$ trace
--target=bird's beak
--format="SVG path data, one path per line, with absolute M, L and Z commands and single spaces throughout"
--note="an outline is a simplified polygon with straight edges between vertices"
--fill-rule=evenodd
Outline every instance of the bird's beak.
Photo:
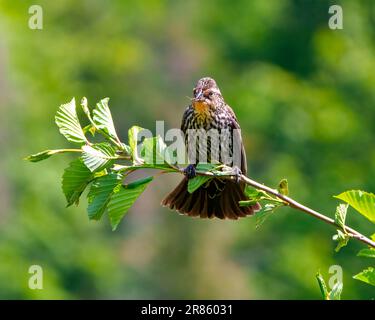
M 201 89 L 199 89 L 195 95 L 195 99 L 198 100 L 200 100 L 202 98 L 203 94 L 203 90 Z

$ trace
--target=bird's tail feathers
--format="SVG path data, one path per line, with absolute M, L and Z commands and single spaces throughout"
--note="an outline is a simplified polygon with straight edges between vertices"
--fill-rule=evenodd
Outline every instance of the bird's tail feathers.
M 165 199 L 162 201 L 162 205 L 179 212 L 185 215 L 203 218 L 212 218 L 216 217 L 222 219 L 237 219 L 240 217 L 244 217 L 251 215 L 260 210 L 261 207 L 259 203 L 246 207 L 242 207 L 239 205 L 239 201 L 248 199 L 244 192 L 244 184 L 228 180 L 225 181 L 216 179 L 210 181 L 208 185 L 201 187 L 192 193 L 188 193 L 188 179 L 185 177 L 173 191 L 167 195 Z

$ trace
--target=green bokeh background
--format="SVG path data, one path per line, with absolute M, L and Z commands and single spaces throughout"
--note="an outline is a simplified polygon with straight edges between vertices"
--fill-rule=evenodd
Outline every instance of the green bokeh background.
M 375 297 L 375 288 L 350 278 L 372 262 L 355 256 L 362 245 L 353 241 L 339 253 L 334 252 L 333 227 L 291 209 L 282 209 L 256 231 L 253 217 L 236 221 L 204 221 L 180 216 L 159 206 L 161 199 L 182 177 L 173 175 L 155 180 L 133 207 L 116 232 L 112 232 L 106 217 L 99 222 L 88 221 L 83 198 L 79 207 L 65 208 L 65 200 L 60 187 L 60 177 L 71 158 L 67 155 L 53 157 L 46 162 L 33 164 L 21 160 L 24 156 L 44 149 L 70 146 L 58 132 L 53 120 L 57 107 L 75 97 L 87 96 L 91 104 L 108 95 L 119 135 L 125 140 L 128 128 L 134 124 L 153 129 L 157 120 L 165 120 L 167 128 L 179 127 L 182 114 L 195 81 L 206 74 L 216 79 L 226 100 L 236 112 L 242 127 L 248 156 L 249 174 L 258 181 L 275 186 L 281 178 L 288 178 L 292 197 L 331 216 L 338 202 L 332 196 L 348 189 L 375 191 L 375 1 L 282 0 L 196 1 L 117 1 L 82 0 L 50 1 L 0 0 L 0 204 L 0 298 L 43 299 L 107 298 L 270 299 L 320 299 L 320 292 L 314 276 L 319 268 L 327 279 L 329 266 L 341 265 L 344 273 L 344 299 L 369 299 Z M 344 30 L 328 29 L 328 9 L 331 4 L 341 4 L 344 11 Z M 44 290 L 30 290 L 28 268 L 34 264 L 42 266 L 44 273 Z M 28 29 L 29 6 L 37 3 L 43 7 L 43 30 Z M 350 209 L 348 223 L 368 235 L 374 233 L 374 226 Z

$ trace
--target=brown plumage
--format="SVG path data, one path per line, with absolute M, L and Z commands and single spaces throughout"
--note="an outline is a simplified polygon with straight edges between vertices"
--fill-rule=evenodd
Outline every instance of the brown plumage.
M 193 91 L 194 97 L 191 104 L 186 109 L 182 120 L 181 129 L 185 135 L 185 143 L 188 150 L 189 163 L 196 164 L 195 159 L 207 158 L 207 162 L 218 161 L 230 166 L 234 165 L 233 161 L 221 156 L 227 154 L 233 156 L 235 143 L 233 137 L 235 129 L 241 129 L 232 109 L 226 104 L 216 83 L 212 78 L 206 77 L 198 81 Z M 244 192 L 245 183 L 216 178 L 209 181 L 193 193 L 187 192 L 188 181 L 195 173 L 194 167 L 189 165 L 186 176 L 174 190 L 163 200 L 162 204 L 185 215 L 206 218 L 236 219 L 250 215 L 259 210 L 261 205 L 257 204 L 249 207 L 239 207 L 239 201 L 248 200 Z M 212 129 L 219 133 L 229 132 L 227 135 L 223 134 L 219 143 L 209 138 L 206 144 L 202 144 L 199 140 L 192 142 L 188 137 L 192 129 L 209 131 Z M 240 144 L 240 169 L 243 174 L 247 173 L 246 154 L 241 139 L 237 139 Z

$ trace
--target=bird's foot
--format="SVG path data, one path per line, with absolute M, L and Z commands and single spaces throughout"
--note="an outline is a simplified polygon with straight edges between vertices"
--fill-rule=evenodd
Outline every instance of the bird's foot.
M 194 178 L 196 175 L 196 169 L 194 164 L 191 164 L 189 165 L 184 169 L 184 173 L 187 178 L 190 179 Z
M 234 165 L 232 172 L 232 174 L 235 178 L 236 183 L 239 183 L 241 179 L 242 173 L 241 169 L 239 167 L 235 166 Z

